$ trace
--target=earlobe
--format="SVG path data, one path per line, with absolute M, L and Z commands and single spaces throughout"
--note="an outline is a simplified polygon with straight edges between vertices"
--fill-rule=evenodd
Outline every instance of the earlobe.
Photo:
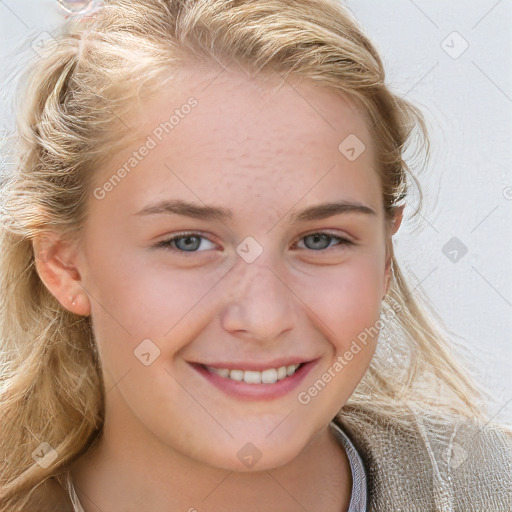
M 80 274 L 76 266 L 76 250 L 73 245 L 63 240 L 56 234 L 46 234 L 33 239 L 33 246 L 36 269 L 40 278 L 46 287 L 65 309 L 77 315 L 88 316 L 91 309 L 90 300 L 82 283 Z

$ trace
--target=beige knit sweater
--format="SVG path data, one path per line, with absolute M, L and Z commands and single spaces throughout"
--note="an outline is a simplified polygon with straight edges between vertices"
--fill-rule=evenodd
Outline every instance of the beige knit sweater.
M 351 414 L 346 421 L 340 414 L 335 420 L 349 436 L 362 459 L 367 471 L 369 512 L 512 512 L 512 429 L 492 422 L 486 424 L 467 420 L 417 414 L 414 428 L 409 430 L 388 421 L 383 421 L 365 413 L 359 416 Z

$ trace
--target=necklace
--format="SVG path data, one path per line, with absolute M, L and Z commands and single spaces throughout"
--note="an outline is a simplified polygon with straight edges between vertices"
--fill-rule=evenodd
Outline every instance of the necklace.
M 337 440 L 345 450 L 349 461 L 352 477 L 352 486 L 351 497 L 348 512 L 367 512 L 367 485 L 366 474 L 362 459 L 349 438 L 341 428 L 333 421 L 329 424 L 333 430 Z M 73 512 L 85 512 L 85 511 L 77 496 L 71 477 L 70 472 L 67 472 L 66 481 L 67 490 L 73 506 Z

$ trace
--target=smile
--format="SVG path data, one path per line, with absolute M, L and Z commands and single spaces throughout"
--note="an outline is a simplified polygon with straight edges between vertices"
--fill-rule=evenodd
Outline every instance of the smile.
M 204 380 L 232 398 L 243 400 L 274 400 L 293 392 L 317 363 L 318 359 L 300 362 L 285 361 L 290 364 L 277 363 L 266 365 L 258 365 L 254 363 L 220 363 L 213 366 L 200 363 L 189 363 L 192 369 L 200 375 Z
M 224 378 L 240 382 L 243 381 L 248 384 L 273 384 L 293 375 L 297 369 L 302 365 L 297 364 L 295 365 L 281 366 L 278 368 L 271 368 L 260 371 L 235 369 L 217 368 L 205 365 L 206 370 Z

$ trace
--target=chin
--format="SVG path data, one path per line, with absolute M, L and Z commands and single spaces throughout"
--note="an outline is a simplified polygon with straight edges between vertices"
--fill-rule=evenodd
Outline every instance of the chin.
M 195 453 L 193 457 L 213 467 L 239 472 L 254 472 L 270 470 L 286 465 L 299 456 L 308 443 L 308 439 L 292 438 L 285 429 L 279 436 L 275 431 L 269 436 L 266 429 L 264 434 L 255 435 L 248 432 L 247 435 L 237 435 L 236 439 L 230 439 L 223 443 L 213 443 L 207 447 L 207 452 Z
M 261 450 L 251 443 L 247 443 L 238 449 L 233 448 L 234 455 L 226 455 L 225 451 L 216 454 L 203 461 L 211 466 L 230 471 L 244 473 L 267 471 L 278 468 L 287 464 L 296 458 L 300 451 L 280 450 L 265 448 Z

